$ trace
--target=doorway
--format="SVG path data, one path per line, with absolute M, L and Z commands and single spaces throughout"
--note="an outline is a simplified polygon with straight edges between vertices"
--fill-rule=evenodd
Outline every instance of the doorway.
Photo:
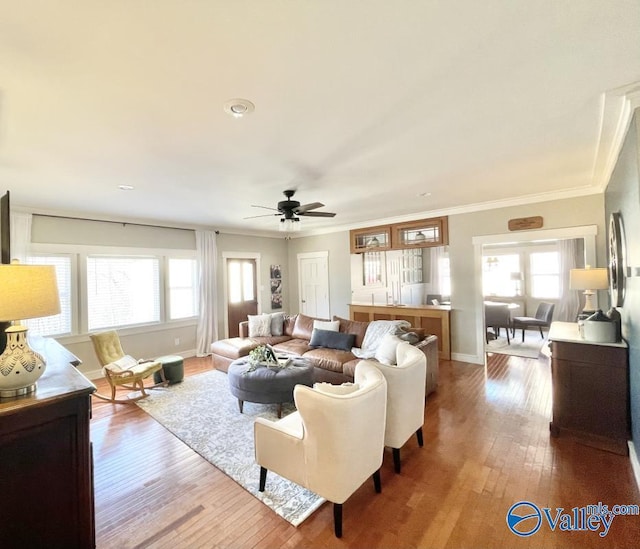
M 256 315 L 258 311 L 258 299 L 257 262 L 255 258 L 227 258 L 225 267 L 226 283 L 227 323 L 228 337 L 239 337 L 239 323 L 246 320 L 248 315 Z
M 328 269 L 328 252 L 314 252 L 298 254 L 299 292 L 299 312 L 305 315 L 320 318 L 330 318 L 329 288 Z

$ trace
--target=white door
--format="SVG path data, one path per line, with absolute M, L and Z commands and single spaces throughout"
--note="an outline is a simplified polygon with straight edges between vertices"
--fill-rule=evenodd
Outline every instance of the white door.
M 298 254 L 299 290 L 300 301 L 299 308 L 300 313 L 313 317 L 326 318 L 330 318 L 329 294 L 328 265 L 328 252 L 319 252 L 315 253 Z

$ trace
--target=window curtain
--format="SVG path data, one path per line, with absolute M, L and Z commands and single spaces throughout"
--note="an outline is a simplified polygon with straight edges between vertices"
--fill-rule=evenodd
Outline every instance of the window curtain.
M 196 354 L 200 357 L 205 356 L 211 353 L 211 343 L 217 340 L 217 253 L 216 233 L 212 231 L 196 231 L 196 252 L 198 275 L 199 314 L 196 332 Z
M 560 296 L 554 315 L 554 319 L 558 321 L 575 322 L 581 307 L 581 299 L 582 295 L 576 290 L 571 290 L 569 286 L 570 274 L 571 269 L 584 267 L 584 261 L 581 239 L 567 239 L 558 242 L 560 269 Z
M 32 214 L 20 212 L 10 212 L 10 242 L 11 260 L 17 259 L 21 263 L 25 263 L 28 256 L 31 242 Z

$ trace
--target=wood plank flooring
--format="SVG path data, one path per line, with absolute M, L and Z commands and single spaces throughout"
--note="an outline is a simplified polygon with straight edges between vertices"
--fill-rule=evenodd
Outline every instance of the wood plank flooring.
M 605 539 L 594 532 L 563 532 L 543 526 L 529 538 L 518 538 L 506 528 L 506 511 L 517 501 L 528 500 L 542 507 L 570 509 L 590 504 L 640 504 L 640 499 L 628 458 L 580 445 L 566 438 L 550 439 L 548 427 L 551 410 L 550 373 L 548 359 L 536 360 L 489 354 L 487 367 L 452 361 L 441 361 L 439 390 L 429 398 L 426 408 L 423 449 L 412 438 L 402 450 L 402 474 L 394 475 L 391 452 L 385 453 L 381 494 L 375 494 L 371 481 L 366 483 L 344 504 L 344 536 L 340 541 L 333 536 L 332 505 L 326 504 L 296 529 L 181 442 L 135 405 L 116 405 L 95 399 L 91 424 L 94 460 L 97 548 L 278 548 L 325 547 L 374 548 L 577 547 L 638 547 L 640 543 L 640 516 L 616 516 Z M 187 376 L 211 369 L 210 359 L 186 359 Z M 107 393 L 104 380 L 96 382 L 101 393 Z

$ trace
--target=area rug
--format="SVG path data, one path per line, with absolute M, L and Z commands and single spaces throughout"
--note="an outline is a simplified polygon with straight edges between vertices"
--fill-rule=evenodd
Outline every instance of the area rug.
M 277 420 L 277 406 L 244 402 L 244 414 L 239 412 L 237 399 L 230 394 L 226 374 L 216 370 L 185 378 L 183 382 L 164 388 L 153 389 L 148 398 L 137 401 L 137 405 L 149 414 L 178 438 L 290 523 L 297 526 L 321 506 L 325 500 L 316 494 L 271 472 L 267 475 L 267 484 L 264 492 L 259 492 L 259 467 L 255 462 L 253 424 L 257 416 Z M 283 416 L 295 410 L 293 404 L 284 404 Z
M 541 338 L 539 332 L 525 332 L 525 342 L 521 341 L 521 332 L 517 331 L 515 338 L 511 338 L 511 343 L 508 345 L 506 337 L 502 336 L 497 339 L 489 341 L 485 346 L 485 352 L 492 353 L 503 354 L 537 359 L 542 351 L 543 347 L 547 342 L 546 338 Z M 504 330 L 501 331 L 504 335 Z

